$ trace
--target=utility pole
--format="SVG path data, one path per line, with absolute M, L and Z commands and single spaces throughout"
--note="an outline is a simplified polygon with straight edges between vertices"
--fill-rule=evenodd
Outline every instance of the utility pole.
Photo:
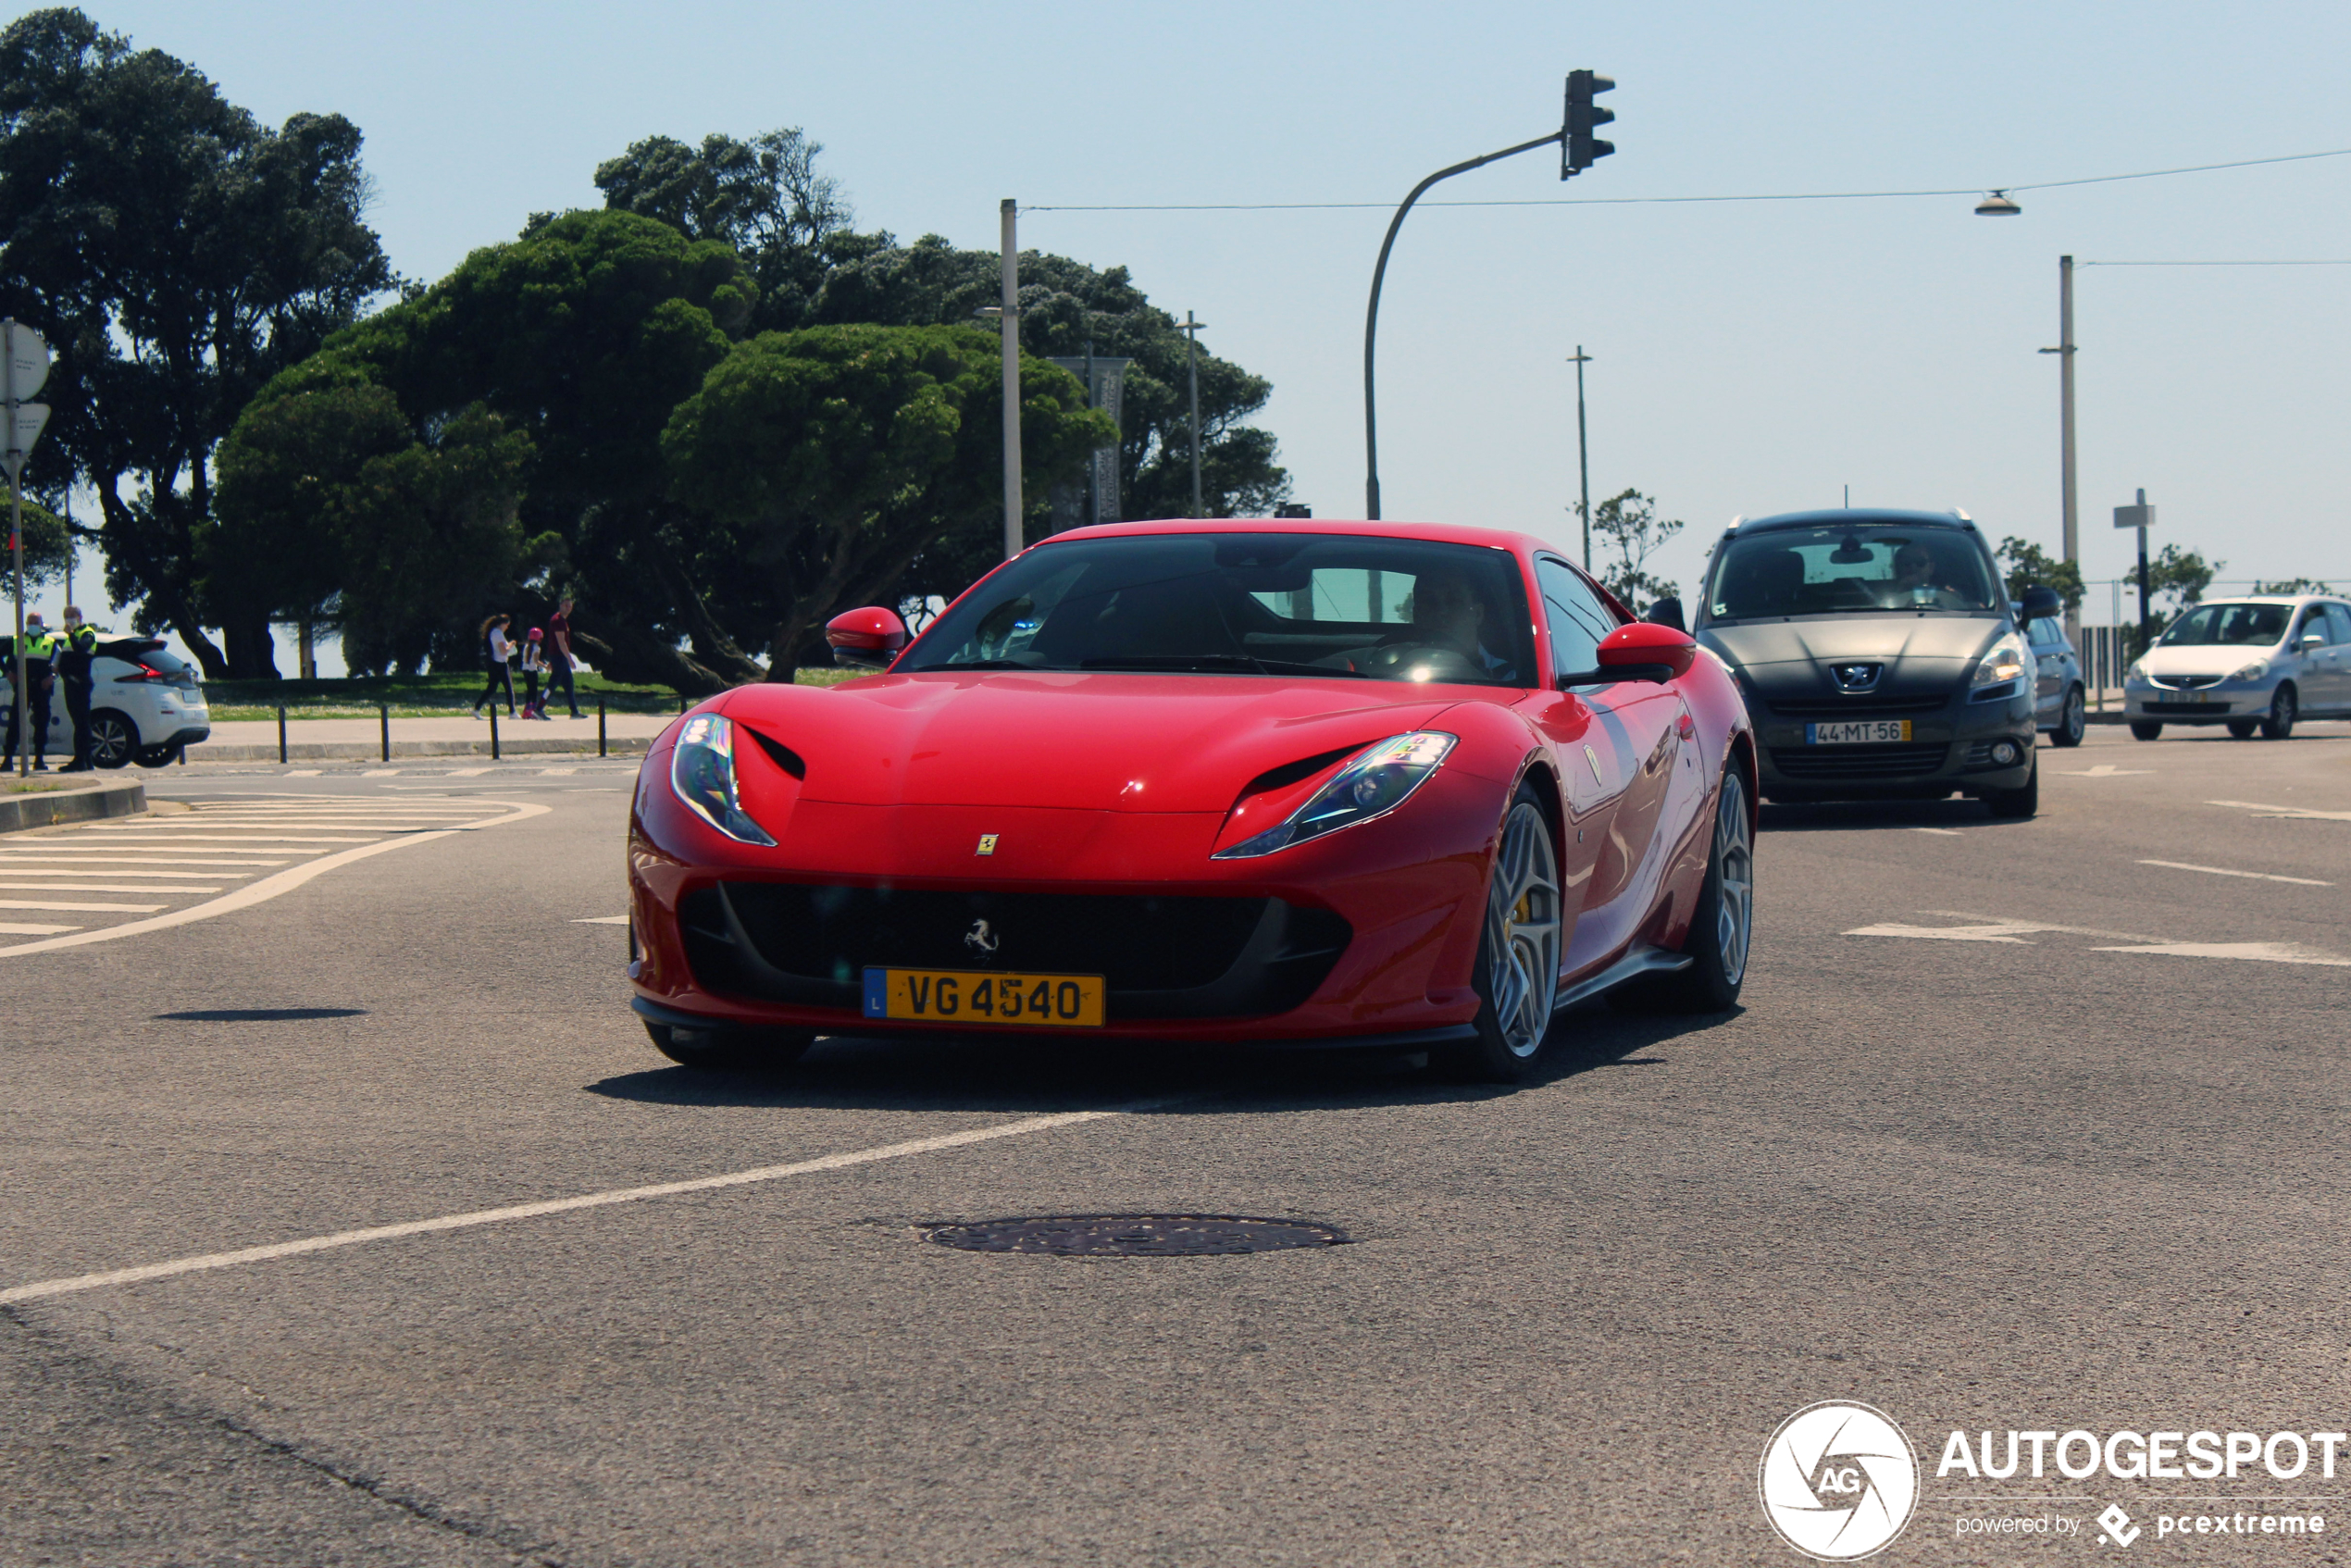
M 1201 450 L 1197 369 L 1197 333 L 1206 326 L 1194 320 L 1193 313 L 1188 310 L 1186 321 L 1180 329 L 1187 334 L 1189 408 L 1191 480 L 1191 516 L 1197 518 L 1204 516 L 1201 474 Z
M 29 758 L 35 745 L 28 731 L 27 680 L 20 471 L 24 454 L 19 450 L 16 434 L 19 405 L 16 345 L 17 324 L 10 317 L 0 323 L 0 376 L 5 376 L 7 463 L 11 492 L 11 519 L 10 541 L 14 578 L 15 626 L 11 682 L 13 709 L 11 730 L 19 742 L 16 760 L 19 775 L 29 775 Z
M 1020 418 L 1020 365 L 1016 201 L 1008 197 L 1001 202 L 1001 317 L 1003 392 L 1004 555 L 1009 561 L 1024 549 Z
M 1592 359 L 1579 343 L 1571 361 L 1576 367 L 1579 466 L 1581 499 L 1580 509 L 1583 526 L 1583 565 L 1587 574 L 1591 567 L 1591 506 L 1589 492 L 1584 374 L 1584 366 Z
M 2062 559 L 2079 568 L 2078 506 L 2075 409 L 2074 356 L 2077 351 L 2073 330 L 2072 285 L 2073 259 L 2070 255 L 2059 256 L 2060 305 L 2060 342 L 2056 348 L 2043 348 L 2038 352 L 2060 355 L 2062 529 Z M 2078 608 L 2069 605 L 2065 616 L 2069 639 L 2078 645 L 2080 635 Z

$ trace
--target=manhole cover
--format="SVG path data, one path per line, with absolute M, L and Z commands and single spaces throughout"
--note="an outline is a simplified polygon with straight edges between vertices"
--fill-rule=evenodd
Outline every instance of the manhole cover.
M 967 1251 L 1082 1256 L 1180 1256 L 1236 1254 L 1344 1245 L 1350 1238 L 1337 1228 L 1303 1222 L 1218 1215 L 1127 1214 L 1006 1219 L 931 1226 L 927 1238 L 939 1244 Z

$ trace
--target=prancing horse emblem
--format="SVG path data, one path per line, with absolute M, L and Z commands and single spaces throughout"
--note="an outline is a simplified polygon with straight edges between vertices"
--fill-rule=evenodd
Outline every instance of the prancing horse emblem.
M 965 946 L 979 953 L 993 954 L 1000 947 L 1000 939 L 992 930 L 989 921 L 983 918 L 975 921 L 971 929 L 962 938 Z
M 988 856 L 994 854 L 1000 835 L 990 833 L 980 836 L 976 852 L 976 855 Z

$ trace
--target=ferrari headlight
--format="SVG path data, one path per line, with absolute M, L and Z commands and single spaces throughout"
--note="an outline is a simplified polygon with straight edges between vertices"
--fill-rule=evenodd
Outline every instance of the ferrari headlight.
M 1394 737 L 1362 750 L 1285 821 L 1211 857 L 1222 859 L 1254 858 L 1386 815 L 1397 807 L 1435 773 L 1457 742 L 1455 735 L 1424 730 Z
M 2011 633 L 1997 640 L 1982 658 L 1973 678 L 1973 685 L 1982 687 L 2015 679 L 2027 668 L 2027 658 L 2022 643 Z
M 2263 678 L 2270 672 L 2266 659 L 2257 659 L 2232 673 L 2227 678 L 2233 681 L 2254 681 Z
M 672 787 L 678 799 L 718 831 L 741 842 L 772 847 L 777 841 L 740 807 L 734 758 L 735 726 L 725 716 L 704 714 L 689 718 L 673 749 L 670 775 Z

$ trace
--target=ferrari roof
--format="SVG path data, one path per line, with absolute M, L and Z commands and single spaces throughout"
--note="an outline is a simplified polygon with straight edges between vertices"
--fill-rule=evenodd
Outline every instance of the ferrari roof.
M 1463 525 L 1425 522 L 1321 518 L 1235 518 L 1145 520 L 1093 525 L 1052 535 L 1050 541 L 1140 534 L 1261 532 L 1394 537 L 1498 548 L 1560 553 L 1561 546 L 1535 536 L 1512 531 Z

